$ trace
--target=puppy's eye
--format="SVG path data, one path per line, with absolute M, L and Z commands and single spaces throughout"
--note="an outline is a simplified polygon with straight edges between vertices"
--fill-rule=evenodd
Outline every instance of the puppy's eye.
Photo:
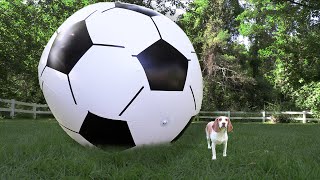
M 221 117 L 220 119 L 217 120 L 222 121 Z

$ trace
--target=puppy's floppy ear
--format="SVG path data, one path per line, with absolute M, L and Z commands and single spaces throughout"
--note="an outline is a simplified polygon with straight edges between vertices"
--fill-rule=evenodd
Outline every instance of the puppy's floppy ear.
M 231 122 L 229 118 L 228 118 L 227 122 L 228 120 L 228 129 L 227 127 L 228 132 L 231 132 L 233 129 L 232 123 Z
M 220 132 L 219 123 L 218 125 L 219 120 L 219 116 L 218 118 L 216 118 L 212 127 L 215 132 Z

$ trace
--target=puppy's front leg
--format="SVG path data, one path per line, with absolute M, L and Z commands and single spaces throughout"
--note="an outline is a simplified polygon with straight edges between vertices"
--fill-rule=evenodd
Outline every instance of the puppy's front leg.
M 212 150 L 212 160 L 216 160 L 216 146 L 214 142 L 213 141 L 211 146 Z
M 226 151 L 227 153 L 227 142 L 226 140 L 223 144 L 224 148 L 223 149 L 223 157 L 226 157 L 227 155 Z

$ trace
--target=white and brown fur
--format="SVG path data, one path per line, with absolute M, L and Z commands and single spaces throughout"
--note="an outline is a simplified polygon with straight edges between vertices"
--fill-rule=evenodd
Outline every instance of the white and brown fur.
M 220 116 L 215 119 L 215 120 L 208 123 L 205 129 L 208 146 L 208 149 L 212 149 L 212 160 L 215 160 L 216 158 L 216 148 L 215 150 L 216 145 L 223 144 L 223 155 L 224 157 L 227 156 L 227 152 L 226 154 L 227 149 L 228 135 L 227 133 L 232 131 L 233 129 L 233 127 L 229 118 L 225 116 Z M 211 145 L 210 143 L 211 140 Z

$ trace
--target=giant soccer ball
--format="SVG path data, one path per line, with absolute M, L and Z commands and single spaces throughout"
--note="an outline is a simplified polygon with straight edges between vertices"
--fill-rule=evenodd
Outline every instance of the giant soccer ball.
M 194 48 L 183 31 L 171 20 L 155 11 L 139 6 L 129 4 L 108 2 L 90 5 L 78 11 L 66 20 L 53 35 L 44 49 L 38 68 L 40 85 L 46 100 L 52 112 L 59 124 L 67 134 L 79 143 L 85 145 L 101 147 L 110 146 L 124 146 L 128 148 L 136 146 L 171 142 L 177 139 L 183 132 L 192 119 L 200 110 L 202 101 L 202 78 L 200 66 Z

